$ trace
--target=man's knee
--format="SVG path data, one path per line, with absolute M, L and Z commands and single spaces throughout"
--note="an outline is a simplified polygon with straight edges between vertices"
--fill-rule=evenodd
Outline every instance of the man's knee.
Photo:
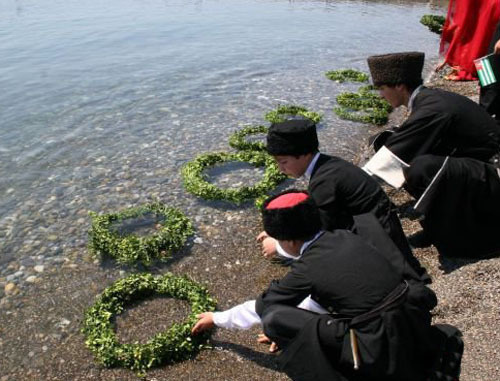
M 446 158 L 441 156 L 431 155 L 423 155 L 417 157 L 410 162 L 410 166 L 402 170 L 406 181 L 405 184 L 405 189 L 415 198 L 419 198 L 423 193 L 432 181 L 441 168 Z
M 281 317 L 281 313 L 280 309 L 275 306 L 270 306 L 265 312 L 261 320 L 264 333 L 271 339 L 278 336 L 279 328 Z

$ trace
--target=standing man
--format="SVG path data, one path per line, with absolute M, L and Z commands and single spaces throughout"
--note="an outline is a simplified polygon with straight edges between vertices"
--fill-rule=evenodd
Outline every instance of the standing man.
M 464 256 L 479 257 L 500 254 L 500 241 L 497 236 L 500 229 L 500 172 L 495 158 L 500 150 L 500 128 L 487 112 L 477 104 L 466 97 L 438 89 L 430 89 L 422 86 L 422 71 L 425 54 L 418 52 L 405 52 L 368 57 L 368 63 L 374 84 L 381 94 L 395 108 L 403 105 L 408 107 L 410 116 L 400 127 L 384 131 L 372 141 L 377 154 L 362 168 L 397 188 L 403 186 L 417 200 L 414 208 L 425 216 L 421 224 L 427 240 L 435 245 L 442 254 L 453 256 Z
M 270 127 L 267 137 L 267 152 L 274 157 L 279 167 L 280 171 L 293 178 L 298 178 L 304 175 L 309 181 L 308 191 L 319 209 L 323 229 L 329 231 L 336 229 L 351 229 L 353 225 L 353 216 L 369 213 L 373 214 L 400 250 L 409 266 L 426 280 L 430 282 L 430 278 L 413 254 L 405 236 L 393 205 L 378 183 L 360 168 L 340 158 L 323 154 L 318 151 L 318 141 L 315 124 L 311 120 L 289 120 L 274 124 Z M 257 238 L 263 240 L 263 250 L 265 255 L 272 254 L 276 246 L 278 253 L 284 253 L 280 246 L 264 232 Z

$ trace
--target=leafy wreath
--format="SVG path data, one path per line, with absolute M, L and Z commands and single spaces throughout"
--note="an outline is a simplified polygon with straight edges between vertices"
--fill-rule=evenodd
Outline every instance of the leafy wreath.
M 232 134 L 229 139 L 229 145 L 234 148 L 240 150 L 244 150 L 265 151 L 266 145 L 262 142 L 249 142 L 245 139 L 248 135 L 257 134 L 262 134 L 268 132 L 268 127 L 260 125 L 255 126 L 248 126 Z
M 358 93 L 353 93 L 347 92 L 339 94 L 336 99 L 338 104 L 342 107 L 335 107 L 334 111 L 340 118 L 365 123 L 370 123 L 380 125 L 387 123 L 389 113 L 393 110 L 389 103 L 379 96 L 373 93 L 374 87 L 370 85 L 361 87 L 358 91 Z M 363 110 L 365 114 L 358 113 Z
M 265 114 L 265 119 L 272 123 L 279 123 L 285 121 L 288 114 L 293 116 L 298 115 L 312 120 L 313 122 L 318 123 L 322 118 L 322 116 L 316 112 L 310 111 L 306 108 L 302 106 L 296 105 L 279 105 L 276 110 L 273 110 Z
M 346 81 L 355 82 L 367 82 L 369 78 L 367 74 L 353 69 L 343 69 L 339 70 L 329 71 L 324 74 L 329 79 L 337 82 L 342 83 Z
M 190 193 L 208 200 L 220 199 L 239 204 L 247 200 L 255 198 L 264 194 L 286 179 L 286 175 L 281 174 L 273 158 L 265 152 L 253 151 L 240 151 L 236 153 L 220 152 L 214 152 L 202 154 L 198 156 L 192 161 L 184 165 L 181 171 L 185 189 Z M 217 164 L 233 161 L 247 162 L 254 166 L 258 167 L 265 166 L 264 179 L 253 186 L 245 186 L 238 188 L 221 189 L 208 182 L 203 173 L 204 170 Z
M 176 362 L 190 357 L 202 349 L 208 338 L 209 332 L 192 337 L 190 333 L 191 328 L 197 320 L 196 315 L 206 311 L 214 311 L 216 303 L 205 288 L 186 277 L 179 277 L 169 273 L 159 277 L 154 277 L 150 274 L 134 274 L 119 280 L 103 291 L 94 305 L 85 312 L 82 331 L 86 337 L 85 343 L 94 354 L 97 360 L 106 367 L 124 367 L 135 371 L 144 376 L 146 369 L 163 364 Z M 144 344 L 134 343 L 119 344 L 114 328 L 113 317 L 124 311 L 125 307 L 136 301 L 155 294 L 159 294 L 169 296 L 173 298 L 187 300 L 191 306 L 191 311 L 186 321 L 179 323 L 175 323 L 167 330 L 157 334 Z
M 427 14 L 429 15 L 423 15 L 421 19 L 420 18 L 420 23 L 428 27 L 429 30 L 435 33 L 440 34 L 442 33 L 442 31 L 445 21 L 446 20 L 444 16 L 436 15 L 431 15 Z
M 120 263 L 130 264 L 139 261 L 147 265 L 154 259 L 164 261 L 170 258 L 172 252 L 181 248 L 185 243 L 188 237 L 194 233 L 192 224 L 182 212 L 175 208 L 168 207 L 163 204 L 157 202 L 138 207 L 127 209 L 118 213 L 100 215 L 90 211 L 92 222 L 89 233 L 89 248 L 91 252 L 113 257 Z M 112 229 L 112 224 L 130 218 L 138 217 L 148 213 L 152 213 L 164 218 L 157 223 L 158 232 L 144 237 L 131 234 L 123 235 Z

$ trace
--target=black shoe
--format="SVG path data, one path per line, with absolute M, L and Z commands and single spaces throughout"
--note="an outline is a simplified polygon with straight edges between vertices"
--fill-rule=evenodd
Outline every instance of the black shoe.
M 414 248 L 422 248 L 430 246 L 432 243 L 430 239 L 426 233 L 422 230 L 408 237 L 408 241 L 411 247 Z

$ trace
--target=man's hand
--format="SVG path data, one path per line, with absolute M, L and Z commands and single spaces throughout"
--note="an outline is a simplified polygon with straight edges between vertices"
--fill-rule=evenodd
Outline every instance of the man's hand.
M 269 259 L 276 255 L 277 252 L 276 247 L 276 240 L 273 238 L 269 237 L 269 235 L 264 231 L 257 236 L 257 241 L 261 243 L 262 247 L 261 251 L 264 257 L 268 259 Z
M 196 335 L 204 331 L 212 329 L 215 325 L 213 319 L 213 312 L 205 312 L 198 315 L 197 314 L 198 321 L 193 327 L 191 331 L 191 335 Z
M 274 238 L 268 237 L 262 241 L 262 253 L 265 258 L 269 259 L 276 255 L 277 251 L 276 246 L 276 241 Z
M 269 237 L 267 233 L 264 231 L 263 231 L 257 236 L 256 240 L 259 242 L 262 242 L 264 239 Z
M 500 54 L 500 40 L 498 40 L 495 45 L 494 47 L 494 51 L 493 49 L 494 54 Z
M 272 342 L 264 333 L 260 333 L 262 334 L 259 334 L 257 340 L 259 343 L 270 344 L 269 348 L 269 352 L 274 353 L 278 351 L 279 349 L 278 345 L 274 342 Z

